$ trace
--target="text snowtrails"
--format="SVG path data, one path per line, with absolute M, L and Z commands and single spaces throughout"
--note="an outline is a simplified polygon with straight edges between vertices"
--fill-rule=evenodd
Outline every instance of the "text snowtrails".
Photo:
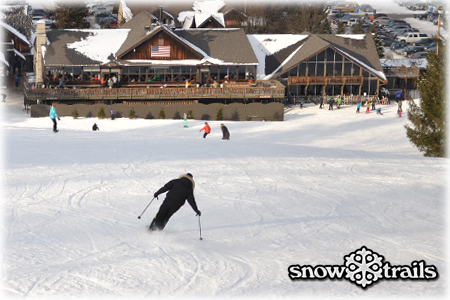
M 381 279 L 388 280 L 432 280 L 437 279 L 439 275 L 436 267 L 431 265 L 426 265 L 426 262 L 422 260 L 418 261 L 413 261 L 411 265 L 393 266 L 388 262 L 383 262 L 384 257 L 375 252 L 369 250 L 365 247 L 364 247 L 344 257 L 345 265 L 318 265 L 314 266 L 308 265 L 291 265 L 288 269 L 289 277 L 293 280 L 326 279 L 346 279 L 359 286 L 364 289 Z

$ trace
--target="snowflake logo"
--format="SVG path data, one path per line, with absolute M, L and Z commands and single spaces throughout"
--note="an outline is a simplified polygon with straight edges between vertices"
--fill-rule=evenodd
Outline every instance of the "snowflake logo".
M 344 257 L 345 261 L 345 266 L 347 267 L 346 278 L 357 285 L 361 286 L 362 288 L 366 288 L 381 278 L 382 278 L 382 269 L 384 257 L 370 250 L 363 246 L 363 247 L 356 251 L 351 253 Z

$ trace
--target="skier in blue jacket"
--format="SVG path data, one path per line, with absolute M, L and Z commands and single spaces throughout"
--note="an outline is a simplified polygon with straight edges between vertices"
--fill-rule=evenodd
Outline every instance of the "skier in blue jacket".
M 54 103 L 52 103 L 52 106 L 51 106 L 49 115 L 51 120 L 53 121 L 53 130 L 55 133 L 58 132 L 57 127 L 56 117 L 59 121 L 60 119 L 56 111 L 56 104 Z

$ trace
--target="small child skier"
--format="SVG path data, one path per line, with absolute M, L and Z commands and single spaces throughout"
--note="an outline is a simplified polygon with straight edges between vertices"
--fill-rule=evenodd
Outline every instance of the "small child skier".
M 380 115 L 383 115 L 383 113 L 381 113 L 381 107 L 380 107 L 376 109 L 376 113 Z

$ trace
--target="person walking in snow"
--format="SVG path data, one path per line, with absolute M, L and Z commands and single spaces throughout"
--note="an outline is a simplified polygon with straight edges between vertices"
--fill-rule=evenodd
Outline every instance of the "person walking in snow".
M 371 102 L 372 106 L 371 110 L 376 110 L 375 106 L 377 101 L 377 97 L 375 96 L 373 97 Z
M 228 129 L 222 122 L 221 127 L 221 129 L 223 134 L 223 138 L 221 139 L 225 140 L 229 140 L 230 138 L 230 134 Z
M 205 121 L 205 126 L 198 132 L 200 132 L 204 130 L 205 132 L 203 136 L 203 138 L 207 138 L 206 137 L 211 131 L 211 129 L 208 123 L 206 122 Z
M 360 113 L 361 103 L 359 100 L 357 103 L 357 106 L 356 113 Z
M 401 99 L 402 94 L 402 90 L 398 90 L 396 94 L 396 100 L 398 103 Z
M 402 115 L 402 101 L 400 101 L 402 100 L 398 101 L 398 108 L 397 113 L 400 118 Z
M 337 100 L 337 108 L 340 109 L 340 107 L 342 100 L 340 95 L 338 95 Z
M 56 104 L 54 103 L 52 103 L 52 106 L 51 106 L 49 115 L 51 120 L 52 120 L 53 124 L 53 132 L 58 132 L 56 119 L 60 120 L 60 118 L 57 113 L 56 110 Z
M 329 101 L 329 110 L 333 110 L 333 106 L 335 102 L 334 98 L 331 98 Z
M 165 199 L 160 207 L 158 212 L 150 225 L 150 230 L 154 231 L 157 230 L 163 230 L 172 216 L 184 205 L 186 199 L 198 217 L 202 213 L 198 210 L 194 195 L 195 182 L 194 182 L 192 173 L 187 173 L 179 176 L 179 178 L 172 180 L 167 183 L 154 194 L 154 198 L 163 193 L 168 192 Z
M 114 112 L 112 108 L 110 109 L 111 119 L 112 120 L 116 119 L 115 118 Z
M 319 99 L 319 105 L 320 103 L 319 109 L 322 109 L 323 104 L 324 100 L 324 98 L 325 96 L 321 97 Z
M 367 106 L 366 113 L 369 113 L 370 109 L 370 102 L 368 99 L 366 102 L 366 108 Z

